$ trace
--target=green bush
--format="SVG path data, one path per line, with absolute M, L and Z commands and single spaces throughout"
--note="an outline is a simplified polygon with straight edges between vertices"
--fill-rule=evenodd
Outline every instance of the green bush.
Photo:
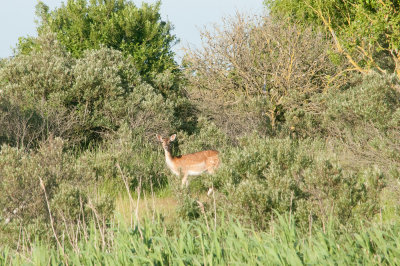
M 41 146 L 36 153 L 30 154 L 18 149 L 3 145 L 0 154 L 0 165 L 2 170 L 0 174 L 1 186 L 0 201 L 3 208 L 2 216 L 4 217 L 16 214 L 24 223 L 28 223 L 33 220 L 46 221 L 48 218 L 48 210 L 45 199 L 44 192 L 39 182 L 42 178 L 48 198 L 51 199 L 57 192 L 58 187 L 61 183 L 73 179 L 75 174 L 70 157 L 63 153 L 63 143 L 60 139 L 56 139 Z
M 276 211 L 280 213 L 290 212 L 301 226 L 307 226 L 311 218 L 317 223 L 325 224 L 331 216 L 336 218 L 343 224 L 356 224 L 358 219 L 366 217 L 372 218 L 380 208 L 379 195 L 388 177 L 384 175 L 381 171 L 368 168 L 356 171 L 340 167 L 342 163 L 326 152 L 326 148 L 322 141 L 315 140 L 295 141 L 288 139 L 266 139 L 255 136 L 249 136 L 241 140 L 239 147 L 225 151 L 222 158 L 223 164 L 217 175 L 209 177 L 218 191 L 223 194 L 221 207 L 224 209 L 228 207 L 230 212 L 259 228 L 267 228 Z
M 254 131 L 256 131 L 264 135 L 272 134 L 273 133 L 269 119 L 265 112 L 268 104 L 266 97 L 260 96 L 250 97 L 242 96 L 224 97 L 227 95 L 217 95 L 213 90 L 198 90 L 193 88 L 190 92 L 190 99 L 200 115 L 201 116 L 205 117 L 212 122 L 228 137 L 231 142 L 236 142 L 237 137 L 242 137 Z M 196 125 L 196 127 L 200 127 L 200 125 Z
M 57 235 L 72 226 L 71 230 L 80 224 L 86 224 L 95 219 L 107 220 L 112 216 L 114 207 L 113 201 L 102 196 L 96 196 L 99 190 L 100 183 L 93 183 L 93 180 L 85 180 L 77 167 L 75 156 L 64 151 L 64 142 L 58 138 L 41 143 L 36 151 L 27 152 L 23 150 L 3 145 L 0 152 L 0 197 L 0 204 L 2 208 L 0 212 L 0 221 L 3 225 L 0 229 L 1 234 L 0 243 L 11 240 L 10 244 L 15 244 L 19 234 L 20 226 L 23 226 L 27 238 L 35 237 L 35 233 L 40 233 L 38 238 L 46 240 L 53 236 L 50 226 L 55 228 Z
M 85 192 L 78 186 L 74 186 L 70 184 L 61 184 L 58 188 L 57 194 L 52 198 L 51 206 L 57 211 L 53 214 L 61 221 L 64 221 L 68 223 L 72 223 L 73 222 L 89 216 L 86 209 L 87 208 L 88 198 Z
M 79 127 L 76 131 L 81 131 L 82 137 L 90 140 L 98 138 L 103 132 L 116 129 L 119 124 L 126 116 L 127 103 L 126 99 L 141 82 L 140 77 L 133 65 L 122 56 L 121 52 L 106 48 L 102 48 L 98 50 L 86 51 L 81 59 L 78 59 L 72 70 L 72 74 L 74 78 L 74 82 L 68 93 L 66 105 L 71 108 L 74 108 L 74 114 L 80 122 Z
M 41 145 L 37 152 L 33 153 L 24 152 L 23 150 L 3 145 L 0 154 L 0 167 L 2 170 L 0 173 L 0 204 L 2 207 L 0 214 L 2 224 L 0 242 L 5 243 L 9 242 L 12 245 L 16 245 L 21 225 L 25 228 L 25 234 L 28 239 L 37 232 L 43 240 L 50 236 L 50 219 L 48 205 L 54 196 L 58 193 L 58 189 L 61 183 L 68 182 L 75 178 L 75 174 L 71 157 L 63 153 L 63 142 L 59 139 L 55 139 Z M 44 189 L 41 186 L 41 180 L 43 181 Z M 46 192 L 45 196 L 44 188 Z
M 52 133 L 57 136 L 67 138 L 71 137 L 72 128 L 77 122 L 64 102 L 69 90 L 73 83 L 73 77 L 71 72 L 74 62 L 72 58 L 62 49 L 52 35 L 46 35 L 38 39 L 38 44 L 43 48 L 42 52 L 33 52 L 29 55 L 23 55 L 10 59 L 4 61 L 4 65 L 0 70 L 0 87 L 1 91 L 0 98 L 0 140 L 21 147 L 28 147 L 35 146 L 39 140 L 45 140 L 48 134 Z
M 0 71 L 0 76 L 2 93 L 0 97 L 0 140 L 10 144 L 29 148 L 35 146 L 38 141 L 43 141 L 50 135 L 58 136 L 68 141 L 68 145 L 86 145 L 99 140 L 108 132 L 118 129 L 120 125 L 127 122 L 134 128 L 144 128 L 146 135 L 154 134 L 161 128 L 168 130 L 182 126 L 183 115 L 176 115 L 176 110 L 182 106 L 191 106 L 180 94 L 177 84 L 173 83 L 173 77 L 168 73 L 158 73 L 157 89 L 142 81 L 141 76 L 128 58 L 118 51 L 103 47 L 98 50 L 85 51 L 82 58 L 75 59 L 59 45 L 53 33 L 39 36 L 37 42 L 42 49 L 33 51 L 27 55 L 19 55 L 7 61 Z M 176 89 L 172 94 L 164 95 L 172 86 Z
M 160 149 L 158 143 L 148 141 L 145 137 L 143 129 L 132 130 L 125 124 L 115 133 L 109 135 L 104 143 L 94 150 L 88 150 L 82 153 L 77 162 L 77 166 L 82 177 L 87 183 L 94 182 L 106 185 L 107 193 L 114 195 L 125 189 L 123 178 L 127 180 L 131 189 L 135 189 L 139 187 L 148 191 L 152 189 L 156 190 L 165 187 L 168 182 L 167 175 L 167 170 L 164 164 L 164 159 Z M 120 166 L 122 174 L 117 166 Z M 151 136 L 155 139 L 155 135 Z
M 265 0 L 264 2 L 269 8 L 271 14 L 281 17 L 288 17 L 300 24 L 305 25 L 322 26 L 334 41 L 333 43 L 337 52 L 345 56 L 347 61 L 352 65 L 351 70 L 355 70 L 365 74 L 371 69 L 378 70 L 380 73 L 393 72 L 400 78 L 400 55 L 399 51 L 400 37 L 400 16 L 397 11 L 399 8 L 399 2 L 391 0 L 375 0 L 363 1 L 351 0 L 347 1 L 335 0 L 315 0 L 311 1 L 289 0 Z
M 203 150 L 210 150 L 208 149 L 216 150 L 220 150 L 228 145 L 228 140 L 226 136 L 222 130 L 217 127 L 214 123 L 208 120 L 205 117 L 201 116 L 198 119 L 196 127 L 196 132 L 190 135 L 182 131 L 178 133 L 178 136 L 175 147 L 179 145 L 180 153 L 183 154 L 191 153 Z
M 139 8 L 132 2 L 124 0 L 100 1 L 90 1 L 84 0 L 78 1 L 68 0 L 59 7 L 52 11 L 40 0 L 36 7 L 36 14 L 38 18 L 38 32 L 39 36 L 49 31 L 54 32 L 58 40 L 74 58 L 83 58 L 86 50 L 99 49 L 103 46 L 120 51 L 125 55 L 129 57 L 143 77 L 149 78 L 153 75 L 168 70 L 176 70 L 176 64 L 174 60 L 174 54 L 171 49 L 176 42 L 176 37 L 171 33 L 172 27 L 170 23 L 162 20 L 159 11 L 160 5 L 159 1 L 153 5 L 145 3 Z M 34 38 L 21 38 L 18 47 L 19 53 L 26 54 L 35 49 L 44 50 L 36 43 Z
M 76 226 L 79 225 L 84 227 L 89 225 L 91 221 L 94 221 L 103 223 L 108 220 L 113 216 L 114 208 L 114 200 L 104 196 L 97 196 L 93 199 L 93 197 L 89 197 L 90 192 L 84 188 L 83 184 L 78 185 L 69 183 L 62 183 L 57 190 L 57 192 L 51 200 L 51 207 L 53 211 L 52 215 L 55 221 L 57 232 L 72 233 L 68 231 L 76 230 Z M 71 241 L 73 240 L 69 239 L 67 240 Z
M 126 99 L 126 121 L 133 130 L 139 133 L 142 129 L 147 140 L 154 140 L 154 137 L 157 132 L 170 132 L 179 128 L 182 121 L 181 116 L 175 116 L 175 113 L 180 101 L 185 102 L 186 100 L 182 98 L 165 98 L 160 94 L 151 86 L 147 84 L 143 84 L 137 87 Z
M 342 137 L 341 134 L 347 130 L 354 134 L 355 128 L 359 128 L 366 133 L 376 129 L 382 132 L 399 128 L 399 112 L 400 102 L 399 85 L 397 79 L 392 75 L 388 75 L 370 74 L 365 76 L 355 75 L 351 75 L 351 84 L 340 89 L 331 89 L 324 93 L 315 95 L 308 100 L 308 103 L 290 110 L 285 113 L 285 122 L 283 128 L 283 132 L 291 132 L 300 137 L 320 136 L 321 137 Z
M 190 194 L 184 192 L 178 193 L 179 205 L 177 209 L 178 216 L 186 220 L 193 220 L 197 219 L 202 216 L 202 210 L 200 205 L 199 207 L 198 199 L 191 196 Z M 175 184 L 179 186 L 179 181 Z
M 396 127 L 400 125 L 396 120 L 395 113 L 400 109 L 400 93 L 398 89 L 399 86 L 393 77 L 389 76 L 371 75 L 362 77 L 362 83 L 342 91 L 339 93 L 330 92 L 326 98 L 327 108 L 324 121 L 326 127 L 336 124 L 339 125 L 344 123 L 351 127 L 356 126 L 362 123 L 370 123 L 380 130 L 385 130 Z

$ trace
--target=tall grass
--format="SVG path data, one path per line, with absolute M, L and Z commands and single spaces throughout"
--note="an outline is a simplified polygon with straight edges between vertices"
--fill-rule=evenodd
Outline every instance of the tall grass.
M 238 264 L 261 265 L 301 265 L 305 264 L 342 265 L 356 264 L 371 265 L 398 265 L 400 261 L 400 226 L 375 224 L 361 229 L 357 233 L 343 234 L 328 228 L 325 232 L 320 227 L 312 227 L 309 233 L 301 234 L 290 217 L 278 216 L 277 220 L 271 227 L 269 232 L 259 232 L 249 229 L 234 221 L 226 222 L 217 226 L 215 230 L 210 229 L 205 223 L 197 221 L 193 222 L 181 221 L 176 223 L 176 228 L 171 234 L 163 225 L 162 221 L 142 223 L 141 228 L 130 227 L 123 223 L 117 223 L 109 228 L 110 239 L 106 245 L 102 245 L 101 234 L 95 226 L 88 229 L 89 238 L 80 240 L 78 248 L 61 250 L 53 246 L 37 242 L 25 253 L 12 253 L 7 249 L 1 249 L 0 254 L 0 264 L 17 264 L 36 265 L 55 264 L 62 265 L 66 264 L 81 265 L 136 265 L 141 264 L 164 265 L 227 265 Z

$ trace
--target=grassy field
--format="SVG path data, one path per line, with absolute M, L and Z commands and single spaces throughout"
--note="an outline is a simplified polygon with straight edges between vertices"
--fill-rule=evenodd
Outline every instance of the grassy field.
M 232 265 L 242 264 L 255 265 L 371 265 L 396 265 L 400 263 L 400 229 L 399 225 L 385 226 L 375 225 L 371 227 L 367 226 L 356 233 L 347 234 L 338 232 L 328 227 L 324 230 L 311 226 L 308 234 L 301 234 L 289 217 L 277 216 L 275 221 L 269 232 L 259 232 L 249 229 L 234 221 L 227 222 L 215 225 L 211 219 L 206 223 L 202 221 L 191 222 L 175 221 L 173 233 L 167 228 L 158 216 L 154 220 L 146 219 L 137 226 L 133 227 L 123 221 L 116 219 L 106 231 L 102 231 L 94 224 L 87 230 L 87 236 L 73 246 L 59 248 L 38 242 L 34 243 L 30 249 L 20 251 L 15 253 L 5 247 L 0 250 L 0 265 L 55 265 L 140 265 L 144 264 L 159 265 Z
M 310 222 L 308 228 L 298 228 L 290 212 L 285 215 L 274 214 L 268 231 L 259 231 L 230 217 L 229 214 L 217 213 L 209 214 L 204 212 L 196 221 L 186 221 L 179 218 L 178 211 L 179 205 L 171 190 L 165 189 L 155 194 L 142 194 L 138 197 L 138 193 L 120 193 L 115 199 L 115 215 L 105 224 L 96 219 L 86 227 L 76 227 L 77 240 L 57 235 L 49 242 L 43 242 L 38 239 L 30 243 L 18 245 L 17 250 L 6 247 L 0 248 L 0 265 L 172 265 L 346 265 L 396 265 L 400 263 L 400 224 L 380 221 L 363 223 L 357 230 L 337 227 L 333 217 L 323 228 Z M 208 199 L 206 193 L 197 193 L 196 197 L 201 203 Z M 218 219 L 214 215 L 222 215 Z

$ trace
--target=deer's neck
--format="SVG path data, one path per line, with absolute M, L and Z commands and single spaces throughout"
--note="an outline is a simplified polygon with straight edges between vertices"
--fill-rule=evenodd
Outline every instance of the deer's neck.
M 166 149 L 165 150 L 165 155 L 166 163 L 167 165 L 174 174 L 179 175 L 179 170 L 177 168 L 176 164 L 174 163 L 174 159 L 172 155 L 171 154 L 170 150 Z
M 171 160 L 171 162 L 173 158 L 171 153 L 169 149 L 164 149 L 165 155 L 166 160 Z

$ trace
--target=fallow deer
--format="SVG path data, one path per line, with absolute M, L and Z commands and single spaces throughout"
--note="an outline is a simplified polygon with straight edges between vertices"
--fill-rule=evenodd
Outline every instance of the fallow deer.
M 168 167 L 174 174 L 178 176 L 182 175 L 182 189 L 185 184 L 187 188 L 189 183 L 188 177 L 191 176 L 199 175 L 207 171 L 209 174 L 213 174 L 218 167 L 220 162 L 219 157 L 219 152 L 215 150 L 206 150 L 180 156 L 174 157 L 171 154 L 170 142 L 174 141 L 176 137 L 176 134 L 174 134 L 168 138 L 163 138 L 157 133 L 157 138 L 162 144 L 165 153 L 165 157 L 166 163 Z

